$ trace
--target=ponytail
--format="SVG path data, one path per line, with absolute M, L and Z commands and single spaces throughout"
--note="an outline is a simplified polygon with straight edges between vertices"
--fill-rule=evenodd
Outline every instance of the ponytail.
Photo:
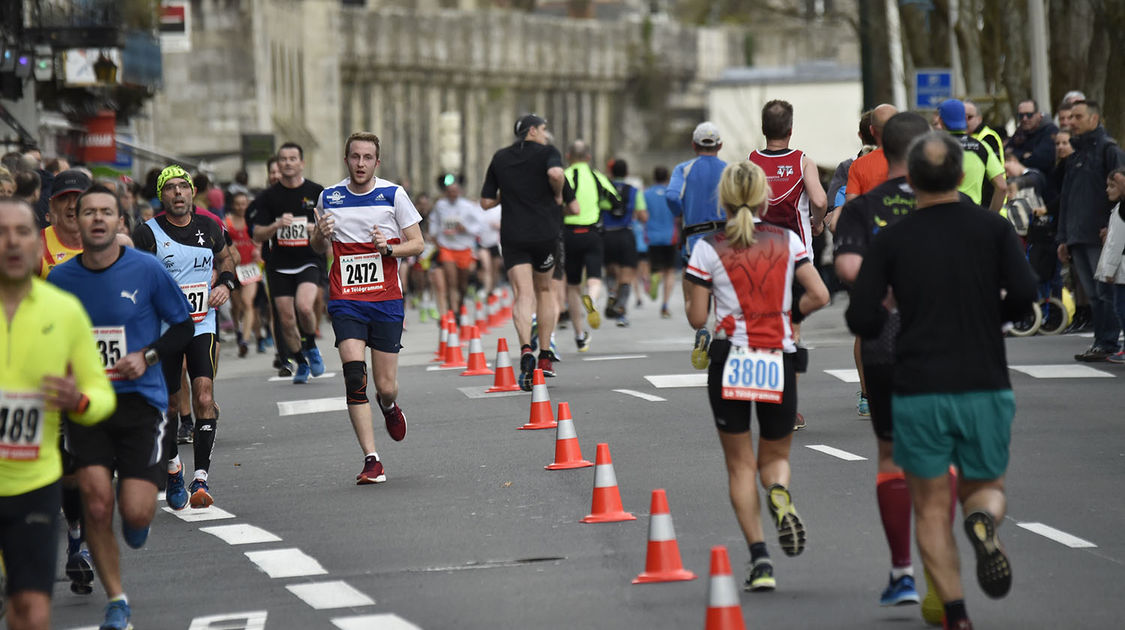
M 725 234 L 734 246 L 741 248 L 748 247 L 754 243 L 754 217 L 764 206 L 767 200 L 767 184 L 765 174 L 759 166 L 747 160 L 728 165 L 723 171 L 719 186 L 720 203 L 726 212 L 728 218 L 725 229 Z

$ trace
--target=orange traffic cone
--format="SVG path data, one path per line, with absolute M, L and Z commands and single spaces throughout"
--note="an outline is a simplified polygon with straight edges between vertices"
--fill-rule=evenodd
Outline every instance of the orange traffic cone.
M 487 313 L 481 301 L 477 300 L 475 304 L 475 322 L 482 335 L 488 332 L 489 325 Z
M 562 401 L 558 406 L 555 454 L 554 462 L 544 467 L 549 470 L 572 469 L 593 466 L 591 462 L 583 459 L 568 403 Z
M 487 299 L 486 303 L 488 310 L 488 322 L 489 326 L 495 328 L 503 323 L 499 298 L 494 292 Z
M 502 320 L 510 320 L 512 317 L 512 309 L 514 301 L 514 298 L 509 288 L 504 288 L 501 301 L 502 309 L 501 308 Z
M 460 316 L 460 338 L 469 339 L 471 333 L 470 328 L 472 324 L 472 321 L 468 313 L 466 305 L 464 303 L 461 305 Z
M 648 541 L 645 570 L 633 580 L 633 584 L 644 583 L 691 580 L 697 578 L 696 574 L 683 569 L 681 558 L 664 489 L 657 489 L 652 492 Z
M 488 367 L 483 350 L 478 326 L 473 325 L 470 329 L 471 333 L 469 347 L 469 356 L 466 370 L 460 373 L 461 376 L 492 375 L 494 372 Z
M 455 322 L 451 322 L 447 342 L 445 361 L 438 367 L 445 368 L 461 368 L 468 367 L 463 356 L 459 338 Z
M 447 314 L 443 315 L 440 323 L 439 346 L 438 350 L 434 357 L 431 360 L 431 362 L 440 362 L 444 361 L 449 331 L 448 326 L 449 319 L 453 316 L 450 310 Z
M 706 614 L 704 630 L 745 630 L 745 624 L 742 614 L 738 590 L 732 574 L 728 552 L 725 546 L 712 546 L 709 590 L 709 602 Z
M 582 523 L 594 523 L 628 521 L 637 520 L 634 515 L 623 510 L 622 504 L 608 444 L 604 443 L 598 443 L 596 449 L 596 460 L 595 475 L 591 513 L 582 519 Z
M 505 338 L 498 338 L 497 352 L 495 364 L 495 376 L 493 386 L 486 390 L 486 393 L 520 391 L 520 387 L 516 382 L 513 368 L 510 359 L 508 346 Z
M 536 369 L 533 374 L 532 398 L 529 421 L 518 429 L 525 430 L 556 428 L 557 424 L 554 419 L 550 401 L 542 370 Z

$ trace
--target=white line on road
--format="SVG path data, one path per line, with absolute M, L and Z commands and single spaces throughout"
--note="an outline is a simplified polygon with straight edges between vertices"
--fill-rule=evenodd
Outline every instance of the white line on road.
M 521 391 L 507 392 L 485 393 L 490 386 L 468 386 L 456 388 L 470 399 L 495 398 L 504 397 L 519 396 L 525 393 Z
M 214 506 L 206 508 L 187 508 L 176 511 L 169 507 L 161 508 L 165 511 L 186 522 L 195 522 L 235 518 L 235 515 Z
M 615 389 L 614 392 L 616 392 L 632 396 L 645 400 L 655 402 L 663 402 L 667 400 L 661 397 L 645 393 L 627 389 Z
M 319 583 L 286 585 L 287 589 L 313 608 L 319 610 L 337 608 L 366 606 L 372 605 L 376 602 L 344 581 L 332 581 Z
M 1113 374 L 1082 365 L 1062 364 L 1045 364 L 1043 365 L 1009 365 L 1010 369 L 1026 374 L 1034 378 L 1045 379 L 1078 378 L 1114 378 Z
M 466 366 L 452 367 L 430 366 L 425 369 L 429 372 L 436 371 L 451 371 L 453 370 L 464 371 L 468 368 Z M 491 367 L 491 363 L 487 363 L 488 366 Z
M 860 381 L 857 369 L 851 368 L 853 369 L 832 369 L 824 370 L 824 372 L 839 379 L 840 380 L 846 383 L 859 383 Z
M 334 626 L 341 630 L 422 630 L 420 627 L 394 614 L 385 614 L 365 615 L 359 616 L 335 618 L 331 620 Z
M 657 388 L 673 388 L 702 387 L 706 386 L 707 378 L 707 372 L 696 372 L 698 373 L 680 374 L 654 375 L 647 375 L 643 377 Z
M 280 542 L 281 538 L 265 530 L 249 524 L 236 524 L 232 525 L 205 527 L 199 531 L 213 535 L 231 545 L 251 544 L 269 542 Z
M 194 618 L 189 626 L 189 630 L 221 630 L 237 628 L 239 630 L 265 630 L 268 611 L 254 611 L 229 614 L 212 615 Z
M 318 377 L 310 375 L 310 382 L 315 381 L 328 379 L 336 376 L 336 372 L 326 372 Z M 275 382 L 292 381 L 292 377 L 279 376 L 275 376 L 268 379 L 269 382 Z
M 295 548 L 287 548 L 249 552 L 245 552 L 246 556 L 271 578 L 285 578 L 328 574 L 316 559 Z
M 867 458 L 839 449 L 825 445 L 806 445 L 807 448 L 833 456 L 846 461 L 865 461 Z
M 647 358 L 649 355 L 641 354 L 634 354 L 630 355 L 619 355 L 599 356 L 582 358 L 582 361 L 588 362 L 601 361 L 624 360 L 639 359 Z
M 1038 522 L 1028 522 L 1024 523 L 1018 523 L 1018 526 L 1032 532 L 1053 540 L 1071 548 L 1095 548 L 1098 546 L 1091 542 Z
M 337 397 L 305 400 L 285 401 L 277 401 L 279 415 L 283 416 L 296 415 L 337 411 L 344 411 L 347 407 L 345 398 L 342 395 Z

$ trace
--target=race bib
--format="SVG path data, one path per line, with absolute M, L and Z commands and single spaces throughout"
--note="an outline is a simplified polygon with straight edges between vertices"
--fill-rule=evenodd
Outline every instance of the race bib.
M 209 283 L 194 283 L 179 286 L 187 299 L 189 306 L 193 322 L 198 323 L 202 321 L 206 318 L 209 309 L 208 302 L 210 287 Z
M 309 245 L 308 232 L 308 217 L 293 217 L 293 223 L 288 226 L 283 226 L 278 229 L 277 236 L 277 242 L 279 246 L 286 247 L 300 247 Z
M 0 459 L 17 460 L 33 460 L 38 458 L 43 431 L 42 423 L 44 419 L 45 411 L 43 395 L 39 392 L 16 392 L 0 391 Z
M 236 273 L 239 283 L 243 285 L 255 283 L 261 281 L 261 268 L 255 263 L 251 263 L 236 266 Z
M 784 387 L 784 377 L 783 354 L 780 350 L 766 350 L 745 348 L 732 346 L 723 369 L 721 395 L 723 399 L 775 403 L 782 403 Z
M 451 217 L 444 219 L 443 224 L 443 228 L 445 232 L 450 233 L 456 233 L 460 229 L 462 225 L 459 218 Z
M 384 280 L 382 257 L 379 253 L 370 253 L 368 254 L 346 255 L 340 257 L 339 262 L 342 293 L 346 295 L 369 293 L 381 290 Z
M 93 331 L 100 359 L 108 377 L 111 381 L 126 380 L 118 372 L 115 366 L 117 361 L 127 353 L 126 336 L 125 327 L 94 327 Z

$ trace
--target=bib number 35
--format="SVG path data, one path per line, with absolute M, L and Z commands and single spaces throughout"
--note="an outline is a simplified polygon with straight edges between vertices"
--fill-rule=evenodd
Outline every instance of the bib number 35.
M 783 357 L 782 351 L 732 347 L 724 365 L 722 377 L 722 399 L 782 403 L 785 381 Z

